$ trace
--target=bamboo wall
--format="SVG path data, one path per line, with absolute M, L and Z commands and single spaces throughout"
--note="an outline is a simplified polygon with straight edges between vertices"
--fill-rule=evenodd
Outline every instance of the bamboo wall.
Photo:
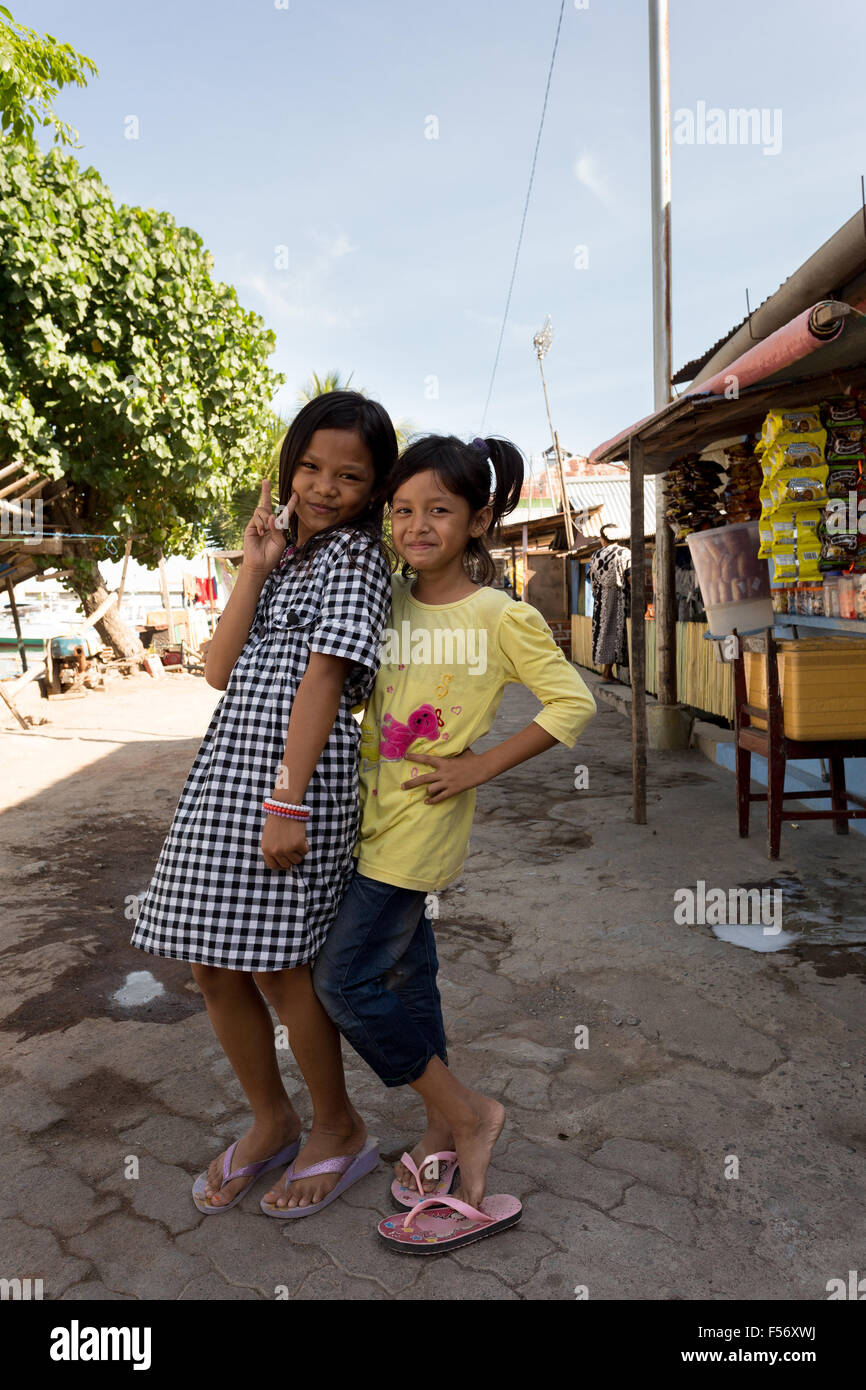
M 733 666 L 716 660 L 715 643 L 704 640 L 703 635 L 707 630 L 707 624 L 677 622 L 677 686 L 678 700 L 701 711 L 733 720 Z M 572 660 L 577 664 L 600 672 L 601 668 L 591 661 L 591 618 L 572 614 Z M 655 694 L 657 688 L 656 671 L 656 622 L 646 621 L 646 683 L 648 692 Z M 629 651 L 631 651 L 631 624 L 629 620 Z

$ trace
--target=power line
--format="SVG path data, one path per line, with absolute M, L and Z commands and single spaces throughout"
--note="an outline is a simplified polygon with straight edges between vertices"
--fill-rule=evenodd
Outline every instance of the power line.
M 491 378 L 481 422 L 480 432 L 483 436 L 485 423 L 499 361 L 511 300 L 532 190 L 541 137 L 545 119 L 552 76 L 558 45 L 565 4 L 565 0 L 562 0 L 547 78 L 542 109 L 531 167 L 529 179 L 505 307 Z

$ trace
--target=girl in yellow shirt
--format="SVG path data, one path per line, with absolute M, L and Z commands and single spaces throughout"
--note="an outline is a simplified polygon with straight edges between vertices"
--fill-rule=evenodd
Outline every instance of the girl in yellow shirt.
M 399 1249 L 420 1253 L 478 1238 L 519 1220 L 521 1204 L 512 1198 L 484 1197 L 487 1169 L 506 1116 L 501 1103 L 463 1086 L 448 1067 L 436 974 L 437 960 L 427 898 L 459 877 L 465 859 L 477 786 L 560 742 L 571 748 L 596 709 L 593 697 L 537 610 L 489 586 L 495 572 L 485 538 L 520 499 L 524 460 L 515 445 L 496 437 L 465 444 L 456 437 L 428 436 L 411 445 L 398 460 L 389 483 L 394 546 L 404 565 L 393 579 L 393 608 L 381 650 L 381 665 L 363 723 L 360 768 L 362 814 L 355 873 L 314 967 L 314 988 L 333 1021 L 388 1087 L 409 1084 L 423 1097 L 427 1113 L 426 1135 L 398 1167 L 393 1194 L 406 1207 L 422 1202 L 431 1192 L 450 1207 L 381 1224 L 378 1233 Z M 507 683 L 522 683 L 541 701 L 541 710 L 524 730 L 479 755 L 470 747 L 489 730 Z M 278 1185 L 263 1201 L 283 1208 L 293 1201 Z M 461 1203 L 446 1197 L 456 1166 L 461 1172 Z

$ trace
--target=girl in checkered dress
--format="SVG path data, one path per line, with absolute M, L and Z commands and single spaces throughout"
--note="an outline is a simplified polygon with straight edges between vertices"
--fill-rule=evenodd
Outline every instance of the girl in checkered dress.
M 338 391 L 315 398 L 294 419 L 283 444 L 280 463 L 280 518 L 273 516 L 268 481 L 245 533 L 243 565 L 207 654 L 206 679 L 224 692 L 193 764 L 131 939 L 143 951 L 190 961 L 216 1033 L 253 1108 L 253 1127 L 197 1180 L 192 1196 L 206 1214 L 228 1210 L 261 1173 L 293 1159 L 292 1211 L 310 1211 L 375 1164 L 377 1156 L 346 1093 L 338 1034 L 313 993 L 310 967 L 337 912 L 352 870 L 352 851 L 358 829 L 358 727 L 351 712 L 373 687 L 390 599 L 389 567 L 381 542 L 384 482 L 398 450 L 392 424 L 382 407 L 354 392 Z M 299 1156 L 300 1120 L 284 1089 L 277 1061 L 274 1029 L 266 1000 L 275 1008 L 311 1094 L 314 1125 Z

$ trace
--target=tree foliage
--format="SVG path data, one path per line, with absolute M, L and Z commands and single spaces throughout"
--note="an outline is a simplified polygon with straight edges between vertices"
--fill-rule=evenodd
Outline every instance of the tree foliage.
M 72 157 L 55 149 L 38 158 L 22 147 L 9 149 L 0 171 L 0 466 L 15 461 L 68 484 L 81 531 L 134 537 L 132 556 L 151 566 L 161 548 L 166 554 L 195 553 L 205 541 L 209 518 L 237 487 L 253 483 L 272 445 L 273 419 L 270 403 L 283 378 L 266 366 L 275 338 L 258 315 L 241 307 L 234 289 L 211 278 L 213 259 L 194 230 L 179 226 L 169 213 L 115 204 L 95 168 L 81 169 Z
M 18 23 L 6 7 L 0 5 L 0 124 L 5 138 L 23 144 L 32 154 L 37 152 L 35 125 L 53 128 L 53 141 L 69 146 L 77 139 L 77 131 L 57 117 L 53 109 L 53 102 L 61 87 L 69 85 L 86 86 L 88 74 L 95 75 L 98 69 L 89 58 L 80 54 L 68 44 Z

